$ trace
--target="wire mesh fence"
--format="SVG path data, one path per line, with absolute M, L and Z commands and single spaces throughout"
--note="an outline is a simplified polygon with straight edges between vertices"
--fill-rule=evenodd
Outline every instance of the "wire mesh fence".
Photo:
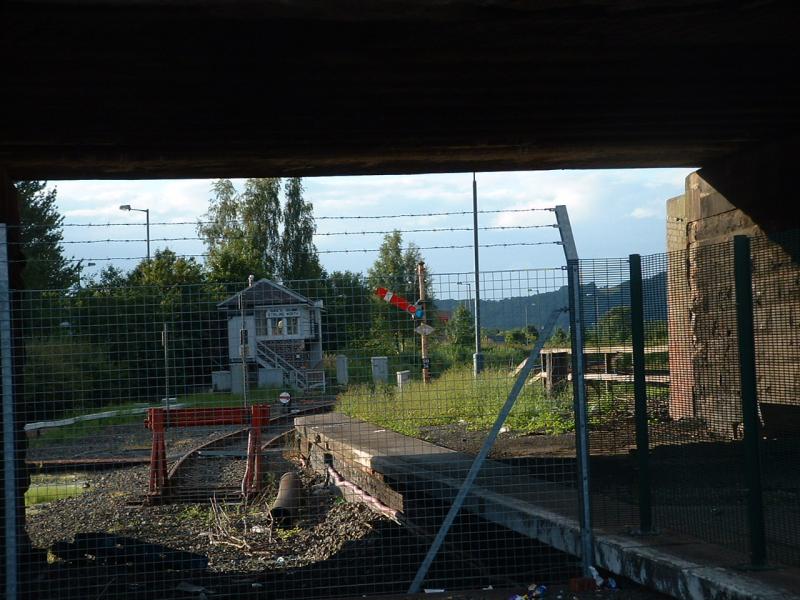
M 578 547 L 548 538 L 540 523 L 556 516 L 577 523 L 580 512 L 568 303 L 566 268 L 491 271 L 430 274 L 409 259 L 368 273 L 334 272 L 317 279 L 221 283 L 200 276 L 199 265 L 161 255 L 144 264 L 168 266 L 163 274 L 142 270 L 134 281 L 113 269 L 64 290 L 12 290 L 17 421 L 24 426 L 27 450 L 17 452 L 26 466 L 18 483 L 25 491 L 23 559 L 47 556 L 49 573 L 25 584 L 37 597 L 191 597 L 211 591 L 219 597 L 334 597 L 407 591 L 494 425 L 502 428 L 424 579 L 426 588 L 468 589 L 560 582 L 580 572 Z M 630 259 L 583 260 L 580 265 L 593 524 L 600 530 L 630 532 L 650 523 L 657 534 L 683 536 L 715 545 L 743 563 L 752 548 L 751 473 L 746 463 L 734 246 L 727 242 L 641 258 L 640 302 Z M 767 558 L 770 562 L 797 565 L 800 557 L 797 486 L 798 234 L 752 240 L 753 310 L 760 431 L 758 436 Z M 642 370 L 634 364 L 636 307 L 642 315 Z M 524 385 L 503 423 L 496 419 L 518 379 Z M 537 341 L 546 342 L 530 374 L 525 371 L 526 358 Z M 474 300 L 480 289 L 481 324 L 476 337 Z M 541 331 L 552 314 L 557 315 L 553 332 Z M 637 372 L 644 394 L 637 401 Z
M 795 231 L 766 238 L 754 238 L 751 243 L 753 294 L 753 311 L 758 400 L 763 431 L 760 455 L 763 494 L 767 560 L 796 565 L 800 564 L 800 464 L 797 457 L 800 450 L 800 275 L 797 268 L 800 263 L 800 232 Z
M 630 259 L 582 260 L 581 267 L 587 365 L 586 384 L 591 418 L 592 498 L 596 526 L 625 531 L 638 530 L 645 510 L 653 528 L 648 532 L 699 540 L 718 546 L 720 553 L 730 552 L 730 563 L 747 563 L 753 551 L 752 531 L 764 526 L 767 561 L 797 566 L 800 517 L 797 499 L 797 397 L 798 233 L 794 232 L 774 238 L 755 237 L 751 248 L 753 310 L 759 421 L 756 437 L 760 448 L 761 477 L 753 484 L 745 445 L 738 306 L 733 242 L 697 245 L 685 251 L 641 257 L 641 312 L 643 316 L 643 387 L 646 403 L 647 446 L 643 447 L 636 434 L 632 287 L 635 283 Z M 760 526 L 749 504 L 754 486 L 763 494 L 765 521 Z M 641 453 L 648 454 L 647 474 L 642 472 Z
M 28 485 L 25 528 L 34 552 L 46 551 L 61 576 L 35 582 L 36 594 L 64 597 L 176 597 L 200 589 L 257 595 L 261 585 L 274 597 L 320 597 L 405 591 L 548 316 L 567 305 L 566 274 L 563 268 L 480 273 L 483 371 L 475 378 L 474 278 L 472 273 L 418 274 L 413 264 L 407 272 L 366 277 L 342 273 L 316 280 L 135 286 L 98 281 L 67 290 L 17 291 L 13 327 L 23 334 L 15 350 L 23 365 L 17 396 L 27 437 Z M 538 367 L 523 389 L 493 451 L 425 580 L 425 587 L 470 588 L 562 581 L 578 572 L 577 559 L 533 539 L 525 528 L 514 527 L 516 501 L 576 516 L 573 419 L 570 384 L 551 385 Z M 560 317 L 551 345 L 565 344 L 567 315 Z

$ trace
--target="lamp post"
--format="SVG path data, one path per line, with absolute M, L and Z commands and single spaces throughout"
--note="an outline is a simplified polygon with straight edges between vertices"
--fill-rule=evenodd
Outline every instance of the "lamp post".
M 121 210 L 130 212 L 131 211 L 144 212 L 146 215 L 146 227 L 147 249 L 147 260 L 150 261 L 150 234 L 149 213 L 149 209 L 143 209 L 133 208 L 129 205 L 120 205 L 119 208 Z
M 463 285 L 467 286 L 468 290 L 468 301 L 470 305 L 472 303 L 472 299 L 471 284 L 468 282 L 463 282 L 459 281 L 458 283 L 457 281 L 457 285 Z

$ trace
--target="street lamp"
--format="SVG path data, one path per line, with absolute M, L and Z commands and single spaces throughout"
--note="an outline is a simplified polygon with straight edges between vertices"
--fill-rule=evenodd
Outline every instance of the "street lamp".
M 467 286 L 468 290 L 468 301 L 470 305 L 472 303 L 471 284 L 468 282 L 463 282 L 459 281 L 458 283 L 457 281 L 457 285 L 463 285 Z
M 144 212 L 146 215 L 146 226 L 147 248 L 147 260 L 150 261 L 150 234 L 149 213 L 149 209 L 143 209 L 133 208 L 129 205 L 120 205 L 119 208 L 121 210 L 130 212 L 131 211 Z

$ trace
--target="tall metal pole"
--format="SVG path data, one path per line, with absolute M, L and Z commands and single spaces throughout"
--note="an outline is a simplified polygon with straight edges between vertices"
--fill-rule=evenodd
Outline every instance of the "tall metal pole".
M 631 254 L 629 258 L 629 270 L 630 278 L 632 350 L 635 405 L 634 403 L 637 457 L 639 469 L 639 534 L 653 533 L 652 518 L 651 483 L 649 457 L 649 436 L 647 410 L 647 399 L 645 365 L 644 303 L 641 258 L 639 254 Z M 597 303 L 595 293 L 595 308 Z
M 243 404 L 245 409 L 249 408 L 248 399 L 248 389 L 249 377 L 248 360 L 250 340 L 246 321 L 245 303 L 243 297 L 243 292 L 240 292 L 238 298 L 241 318 L 240 335 L 240 355 L 242 367 L 242 382 Z
M 146 227 L 147 249 L 147 257 L 148 263 L 151 255 L 150 252 L 150 226 L 149 213 L 149 209 L 144 209 L 146 216 Z
M 589 489 L 589 448 L 588 415 L 586 398 L 584 346 L 582 307 L 582 300 L 580 288 L 580 272 L 578 255 L 566 207 L 561 205 L 554 207 L 567 264 L 573 383 L 573 394 L 576 429 L 576 457 L 578 472 L 578 487 L 580 507 L 581 559 L 582 569 L 584 576 L 590 576 L 589 566 L 592 566 L 594 552 Z
M 16 468 L 17 455 L 16 448 L 14 397 L 13 391 L 13 353 L 11 323 L 11 299 L 9 257 L 7 241 L 7 226 L 3 222 L 0 226 L 0 355 L 2 374 L 2 418 L 3 440 L 4 481 L 5 571 L 5 597 L 9 600 L 16 600 L 18 592 L 18 571 L 17 556 L 18 552 Z
M 747 489 L 747 513 L 749 529 L 749 540 L 751 564 L 755 567 L 764 567 L 767 558 L 760 453 L 760 425 L 758 413 L 757 382 L 755 352 L 750 241 L 746 235 L 736 235 L 734 239 L 734 270 L 741 395 L 743 424 L 743 443 L 745 455 L 745 474 Z
M 427 313 L 426 300 L 425 271 L 425 266 L 424 262 L 419 262 L 417 266 L 417 271 L 419 286 L 419 295 L 420 305 L 423 310 L 423 315 L 421 319 L 421 324 L 426 324 Z M 421 348 L 422 368 L 423 380 L 425 384 L 430 383 L 430 360 L 428 355 L 427 338 L 427 334 L 421 333 Z
M 166 320 L 163 325 L 162 343 L 164 350 L 165 385 L 165 407 L 168 415 L 169 413 L 170 394 L 169 379 L 169 366 L 168 337 L 168 325 Z
M 475 378 L 483 369 L 483 356 L 481 352 L 481 331 L 480 308 L 480 280 L 479 257 L 478 226 L 477 185 L 475 173 L 473 171 L 473 228 L 474 250 L 474 282 L 475 288 L 474 303 L 475 352 L 473 356 L 473 368 Z

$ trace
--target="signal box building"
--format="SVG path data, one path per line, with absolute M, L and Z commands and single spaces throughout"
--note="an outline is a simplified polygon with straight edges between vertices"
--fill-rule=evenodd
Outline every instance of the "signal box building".
M 217 371 L 212 376 L 214 388 L 221 391 L 226 390 L 241 393 L 243 385 L 243 367 L 247 374 L 249 387 L 292 387 L 300 390 L 325 389 L 325 378 L 322 363 L 322 301 L 310 299 L 273 281 L 262 279 L 219 304 L 217 308 L 227 314 L 229 371 Z

